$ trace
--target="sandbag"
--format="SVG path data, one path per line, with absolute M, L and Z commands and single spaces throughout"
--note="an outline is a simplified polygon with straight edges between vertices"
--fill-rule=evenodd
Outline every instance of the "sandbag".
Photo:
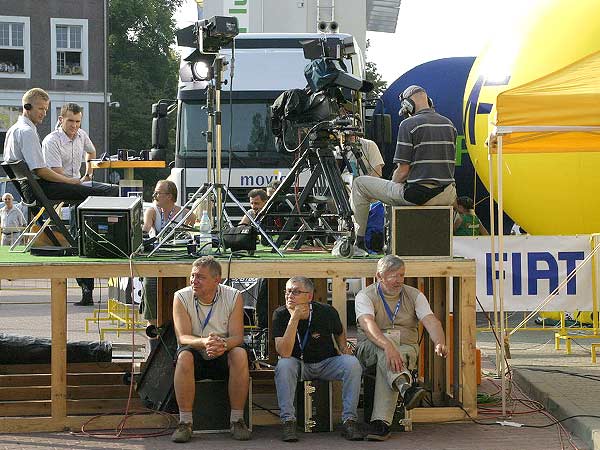
M 29 336 L 19 336 L 4 334 L 0 333 L 0 364 L 49 364 L 51 361 L 51 339 L 47 338 L 40 338 Z M 75 341 L 67 343 L 67 363 L 104 362 L 112 362 L 112 343 L 107 341 Z

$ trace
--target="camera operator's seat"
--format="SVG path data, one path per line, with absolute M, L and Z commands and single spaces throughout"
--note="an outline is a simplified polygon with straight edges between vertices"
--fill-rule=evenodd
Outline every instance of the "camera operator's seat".
M 11 246 L 10 251 L 27 252 L 33 245 L 43 232 L 55 248 L 77 248 L 77 242 L 65 225 L 57 213 L 65 202 L 58 200 L 49 200 L 34 176 L 24 161 L 20 160 L 14 162 L 5 162 L 1 164 L 7 176 L 13 184 L 24 202 L 32 211 L 36 211 L 32 219 Z M 14 250 L 16 246 L 23 244 L 26 237 L 32 237 L 22 250 Z M 32 232 L 32 226 L 43 220 L 38 232 Z M 58 235 L 59 232 L 64 239 L 62 243 Z M 54 233 L 52 226 L 58 232 Z

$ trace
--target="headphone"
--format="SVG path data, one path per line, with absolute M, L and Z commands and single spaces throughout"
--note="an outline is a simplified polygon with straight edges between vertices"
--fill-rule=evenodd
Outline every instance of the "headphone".
M 32 109 L 33 107 L 31 103 L 25 103 L 23 106 L 24 109 L 28 111 Z
M 399 114 L 402 115 L 408 114 L 406 115 L 412 116 L 415 112 L 416 106 L 414 102 L 411 98 L 403 98 L 403 92 L 400 96 L 400 109 Z M 433 100 L 429 97 L 427 97 L 428 104 L 431 109 L 434 105 Z M 419 89 L 411 92 L 411 96 L 419 92 L 426 92 L 422 89 Z

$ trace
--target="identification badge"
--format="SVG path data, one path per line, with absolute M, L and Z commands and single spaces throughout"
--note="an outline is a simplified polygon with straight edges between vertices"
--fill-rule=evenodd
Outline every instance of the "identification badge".
M 384 335 L 389 339 L 396 343 L 400 343 L 401 336 L 401 332 L 399 329 L 391 328 L 384 331 Z

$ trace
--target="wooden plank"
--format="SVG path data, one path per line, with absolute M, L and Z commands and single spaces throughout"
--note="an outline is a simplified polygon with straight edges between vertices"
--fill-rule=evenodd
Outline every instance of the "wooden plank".
M 128 399 L 99 399 L 94 399 L 68 400 L 66 404 L 67 409 L 70 414 L 92 414 L 115 413 L 120 413 L 124 411 L 127 405 Z M 4 417 L 33 416 L 47 416 L 51 414 L 53 402 L 49 400 L 32 400 L 30 401 L 0 402 L 0 409 Z M 143 408 L 144 406 L 141 400 L 137 396 L 131 399 L 130 405 L 130 409 Z M 65 419 L 66 415 L 62 418 L 52 417 L 58 422 Z
M 228 262 L 221 261 L 223 273 L 230 273 L 230 277 L 288 278 L 299 273 L 312 278 L 331 278 L 335 277 L 352 278 L 360 278 L 372 276 L 376 271 L 376 258 L 363 260 L 351 259 L 295 260 L 278 258 L 270 260 L 261 259 L 249 261 L 245 260 Z M 3 279 L 50 279 L 59 273 L 66 278 L 93 277 L 100 273 L 113 277 L 129 277 L 131 268 L 125 259 L 121 262 L 110 262 L 88 261 L 82 259 L 75 262 L 29 263 L 0 262 L 0 272 Z M 410 277 L 437 277 L 458 276 L 475 277 L 475 265 L 473 260 L 459 258 L 455 259 L 449 258 L 435 261 L 405 259 L 407 269 L 405 274 Z M 176 261 L 154 261 L 136 260 L 136 275 L 144 277 L 189 277 L 191 263 Z
M 432 423 L 452 421 L 463 420 L 468 420 L 468 417 L 462 409 L 458 407 L 436 407 L 434 408 L 415 408 L 409 411 L 409 418 L 411 418 L 414 423 Z M 467 410 L 469 414 L 473 415 L 472 411 Z
M 97 373 L 91 373 L 89 374 L 71 374 L 67 375 L 67 383 L 70 385 L 113 385 L 122 383 L 123 373 L 111 373 L 107 374 Z M 0 375 L 0 385 L 4 387 L 21 386 L 51 386 L 51 376 L 46 374 L 41 375 Z
M 432 366 L 430 368 L 432 375 L 432 397 L 434 404 L 438 404 L 446 398 L 447 386 L 446 368 L 445 359 L 440 357 L 435 354 L 435 344 L 429 339 L 428 344 L 430 349 L 431 361 Z M 445 278 L 436 277 L 431 280 L 430 286 L 432 291 L 430 301 L 434 314 L 440 321 L 445 330 L 447 330 L 446 324 L 448 311 L 447 304 L 447 287 Z
M 66 318 L 67 280 L 62 278 L 53 278 L 51 281 L 51 317 L 52 321 L 51 328 L 52 343 L 51 354 L 51 369 L 52 373 L 51 378 L 51 414 L 54 419 L 61 420 L 66 416 L 66 384 L 67 380 L 66 367 L 66 358 L 67 322 Z
M 476 312 L 475 308 L 476 298 L 476 281 L 474 277 L 463 277 L 461 281 L 462 287 L 461 289 L 462 295 L 460 310 L 461 332 L 461 378 L 463 387 L 462 392 L 462 405 L 471 412 L 472 417 L 476 417 L 477 413 L 477 388 L 476 365 Z
M 344 278 L 334 277 L 332 280 L 332 306 L 337 310 L 341 320 L 344 330 L 347 330 L 347 305 L 346 286 L 346 282 Z
M 93 362 L 91 363 L 73 363 L 67 364 L 67 374 L 78 373 L 112 373 L 130 371 L 131 369 L 131 362 Z M 51 364 L 17 364 L 15 365 L 0 365 L 0 375 L 13 374 L 29 374 L 33 373 L 38 374 L 51 374 Z
M 157 324 L 161 326 L 172 320 L 172 307 L 174 295 L 176 291 L 185 287 L 188 285 L 189 275 L 191 271 L 191 263 L 188 266 L 188 273 L 187 277 L 167 278 L 159 278 L 157 285 Z
M 117 414 L 118 415 L 92 416 L 88 415 L 76 416 L 67 416 L 64 420 L 58 421 L 49 417 L 0 417 L 0 430 L 5 433 L 19 433 L 42 432 L 63 431 L 67 430 L 76 431 L 81 431 L 81 427 L 85 424 L 86 430 L 115 429 L 123 419 L 123 415 Z M 176 425 L 177 419 L 173 416 L 154 413 L 150 414 L 137 414 L 129 416 L 127 423 L 127 428 L 159 428 L 172 427 Z M 90 419 L 95 419 L 91 422 L 87 423 Z
M 127 398 L 129 394 L 129 386 L 125 385 L 89 385 L 85 386 L 67 386 L 67 398 L 71 400 L 84 399 L 113 398 Z M 50 400 L 50 387 L 46 386 L 27 386 L 23 387 L 0 387 L 0 401 L 15 401 L 38 400 Z

